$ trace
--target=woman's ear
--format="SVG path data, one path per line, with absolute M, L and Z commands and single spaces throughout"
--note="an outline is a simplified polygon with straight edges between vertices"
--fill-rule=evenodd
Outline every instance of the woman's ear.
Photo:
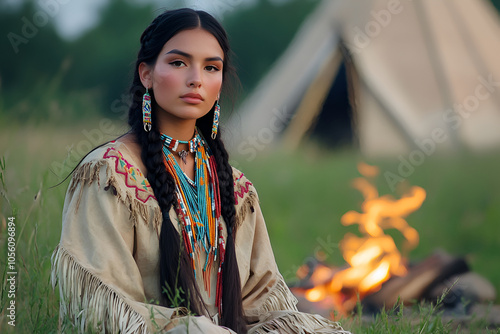
M 143 62 L 139 64 L 138 72 L 140 77 L 140 79 L 144 87 L 149 88 L 153 87 L 152 86 L 152 76 L 153 70 L 151 66 Z

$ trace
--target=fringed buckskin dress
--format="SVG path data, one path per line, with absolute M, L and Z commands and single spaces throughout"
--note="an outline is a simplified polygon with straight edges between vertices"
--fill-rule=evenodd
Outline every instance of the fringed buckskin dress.
M 118 142 L 111 142 L 90 153 L 75 170 L 67 192 L 63 212 L 63 221 L 61 239 L 52 256 L 52 284 L 55 288 L 58 284 L 60 295 L 60 330 L 65 331 L 66 326 L 75 327 L 78 332 L 91 330 L 108 333 L 163 333 L 165 327 L 175 318 L 177 327 L 169 333 L 235 333 L 216 324 L 218 316 L 215 304 L 215 288 L 217 265 L 212 266 L 210 286 L 205 286 L 202 275 L 197 275 L 196 279 L 206 306 L 206 314 L 199 316 L 182 316 L 184 310 L 160 306 L 158 302 L 161 298 L 159 275 L 159 234 L 162 222 L 161 212 L 151 187 L 139 168 L 126 144 Z M 244 311 L 250 322 L 249 333 L 346 333 L 339 324 L 319 316 L 298 312 L 296 306 L 297 301 L 288 288 L 277 268 L 255 187 L 240 171 L 233 169 L 236 209 L 237 229 L 235 243 L 241 282 Z M 202 252 L 196 259 L 196 267 L 201 271 L 205 262 Z M 179 230 L 176 208 L 170 210 L 171 220 Z M 225 223 L 222 234 L 226 237 Z

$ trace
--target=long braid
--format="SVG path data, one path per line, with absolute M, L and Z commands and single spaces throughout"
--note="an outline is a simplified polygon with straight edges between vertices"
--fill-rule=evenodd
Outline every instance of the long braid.
M 235 206 L 233 176 L 231 167 L 228 162 L 228 155 L 221 140 L 218 137 L 214 142 L 214 152 L 217 162 L 217 166 L 221 166 L 218 172 L 220 186 L 222 213 L 228 229 L 228 235 L 226 245 L 226 254 L 223 271 L 223 284 L 224 290 L 222 299 L 223 307 L 222 323 L 231 328 L 237 328 L 238 333 L 246 332 L 246 327 L 244 323 L 241 290 L 241 285 L 235 249 L 235 237 L 236 233 L 235 218 L 236 213 Z
M 216 160 L 220 194 L 222 215 L 226 224 L 228 235 L 226 242 L 226 252 L 224 264 L 222 270 L 223 277 L 222 314 L 222 324 L 233 329 L 238 333 L 246 333 L 247 331 L 243 310 L 241 292 L 241 284 L 236 255 L 235 248 L 236 222 L 236 214 L 234 192 L 234 183 L 232 169 L 229 163 L 229 157 L 219 134 L 214 141 L 211 137 L 211 121 L 213 117 L 213 109 L 209 113 L 197 121 L 198 127 L 207 141 L 214 155 Z

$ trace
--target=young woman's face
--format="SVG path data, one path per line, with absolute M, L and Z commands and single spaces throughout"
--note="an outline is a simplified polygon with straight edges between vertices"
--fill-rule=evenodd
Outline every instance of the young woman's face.
M 216 38 L 205 30 L 197 28 L 190 30 L 184 30 L 175 35 L 166 43 L 161 51 L 151 74 L 152 86 L 156 102 L 160 109 L 159 112 L 166 112 L 172 117 L 180 119 L 197 119 L 209 112 L 217 99 L 222 85 L 222 74 L 224 54 Z

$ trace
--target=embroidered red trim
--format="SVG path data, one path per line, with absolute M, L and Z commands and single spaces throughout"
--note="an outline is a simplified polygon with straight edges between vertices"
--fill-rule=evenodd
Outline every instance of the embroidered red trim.
M 240 191 L 237 190 L 236 189 L 234 194 L 235 198 L 235 203 L 237 206 L 238 202 L 238 197 L 243 198 L 245 194 L 249 192 L 249 188 L 252 184 L 251 182 L 247 181 L 246 181 L 244 185 L 240 185 Z M 240 176 L 240 178 L 238 180 L 242 178 Z M 236 187 L 236 184 L 235 185 Z
M 116 172 L 125 176 L 125 183 L 127 187 L 131 188 L 135 188 L 135 194 L 137 199 L 144 203 L 146 203 L 149 198 L 157 199 L 150 193 L 151 186 L 148 181 L 143 175 L 141 171 L 136 167 L 128 162 L 123 156 L 120 151 L 116 150 L 116 149 L 112 147 L 107 150 L 103 156 L 103 158 L 115 158 L 115 170 Z M 142 183 L 139 179 L 142 178 Z M 138 179 L 137 176 L 141 177 Z

